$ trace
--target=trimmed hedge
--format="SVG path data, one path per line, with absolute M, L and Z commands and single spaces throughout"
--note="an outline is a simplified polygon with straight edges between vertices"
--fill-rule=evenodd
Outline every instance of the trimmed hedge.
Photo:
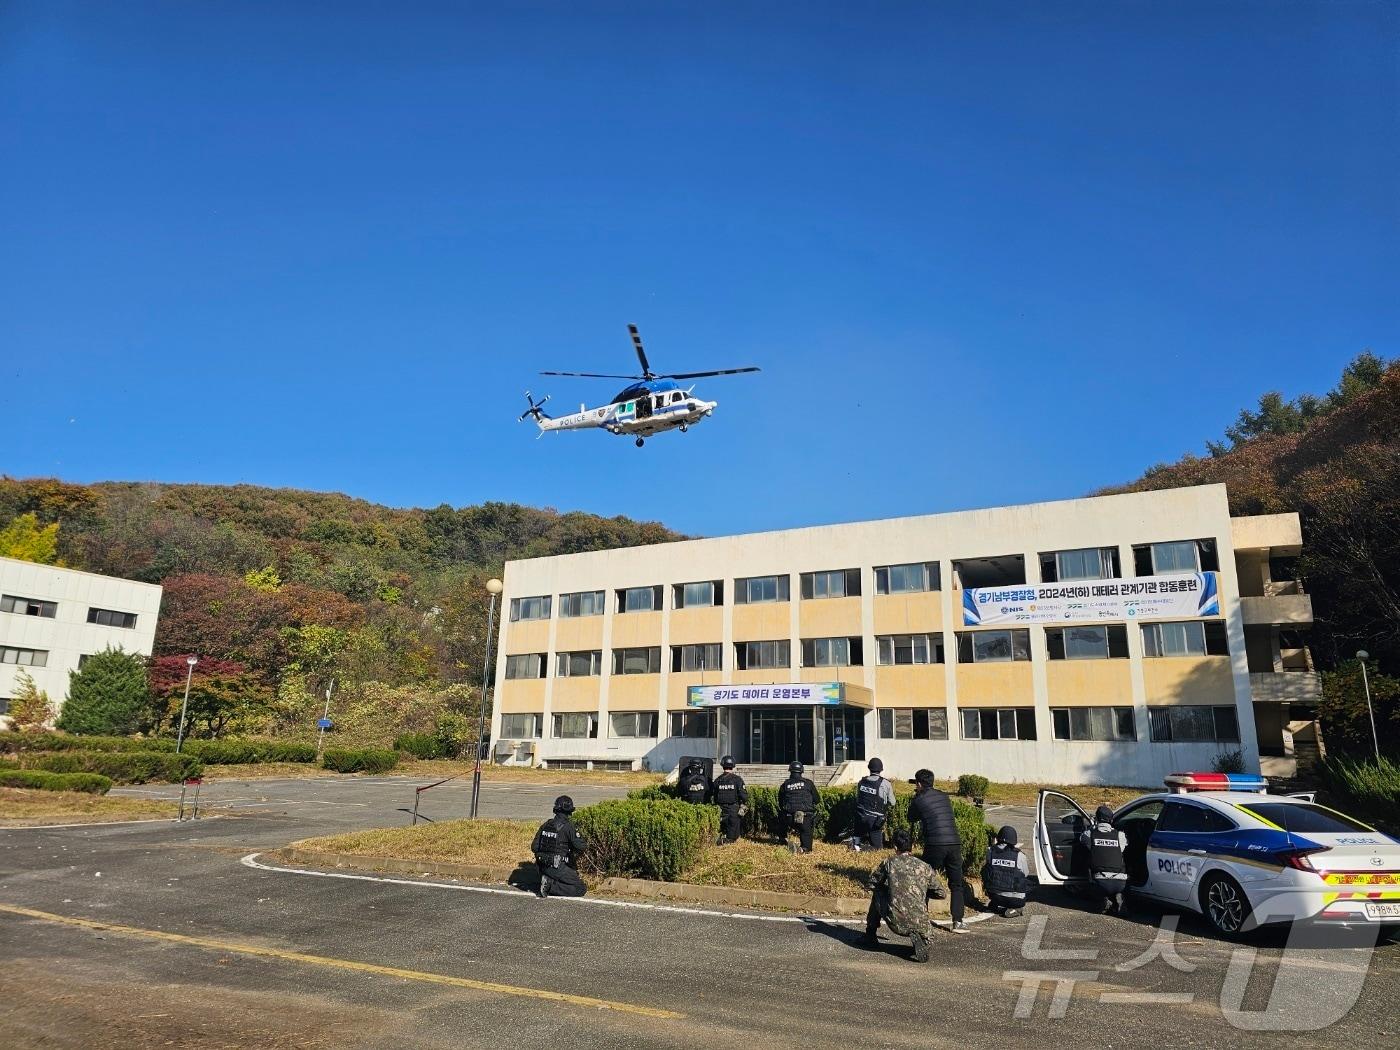
M 990 782 L 987 777 L 974 774 L 963 774 L 958 777 L 957 786 L 957 795 L 966 798 L 976 798 L 985 799 L 990 788 Z
M 60 752 L 26 752 L 21 757 L 21 765 L 25 768 L 61 773 L 96 773 L 122 784 L 135 784 L 156 781 L 175 783 L 202 773 L 204 764 L 195 756 L 184 754 L 178 755 L 168 752 L 64 751 Z
M 673 799 L 661 798 L 628 798 L 604 801 L 578 810 L 572 818 L 588 847 L 583 863 L 595 873 L 605 876 L 638 877 L 672 882 L 697 862 L 705 846 L 716 839 L 719 829 L 719 809 L 714 806 L 699 806 Z
M 316 761 L 316 748 L 314 744 L 265 740 L 231 739 L 185 741 L 183 751 L 199 758 L 207 764 L 243 764 L 267 762 L 312 763 Z
M 323 756 L 322 763 L 324 768 L 343 773 L 363 772 L 374 773 L 382 773 L 394 768 L 399 760 L 399 754 L 397 750 L 365 748 L 363 749 L 327 749 Z
M 95 751 L 143 751 L 174 752 L 175 740 L 160 738 L 146 739 L 116 736 L 82 736 L 51 732 L 0 732 L 0 752 L 15 753 L 30 751 L 54 752 L 72 750 Z
M 393 743 L 393 748 L 419 759 L 436 759 L 445 757 L 446 749 L 441 738 L 435 734 L 427 733 L 405 733 L 397 737 Z
M 0 773 L 0 787 L 26 788 L 39 790 L 80 792 L 105 795 L 114 783 L 109 777 L 91 773 L 56 773 L 39 770 L 15 769 L 2 769 Z

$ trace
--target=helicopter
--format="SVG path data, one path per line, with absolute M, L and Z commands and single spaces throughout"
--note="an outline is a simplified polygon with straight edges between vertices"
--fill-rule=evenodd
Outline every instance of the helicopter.
M 552 418 L 541 409 L 551 398 L 547 395 L 537 403 L 528 389 L 525 394 L 529 407 L 519 417 L 519 421 L 533 416 L 542 436 L 546 432 L 578 429 L 601 428 L 615 435 L 634 436 L 636 447 L 643 447 L 645 437 L 673 429 L 685 432 L 693 425 L 712 415 L 718 403 L 693 396 L 693 387 L 683 388 L 675 381 L 761 371 L 756 366 L 675 374 L 656 374 L 651 370 L 637 326 L 629 323 L 628 328 L 642 371 L 641 375 L 622 375 L 545 371 L 541 375 L 634 380 L 605 406 L 589 408 L 581 403 L 578 413 Z

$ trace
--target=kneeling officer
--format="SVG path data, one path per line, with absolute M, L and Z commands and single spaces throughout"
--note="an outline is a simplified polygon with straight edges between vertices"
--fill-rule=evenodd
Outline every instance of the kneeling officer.
M 738 841 L 742 831 L 742 819 L 747 811 L 748 792 L 743 778 L 734 772 L 736 761 L 732 756 L 726 755 L 720 760 L 723 771 L 714 781 L 711 790 L 712 799 L 721 809 L 721 832 L 718 844 L 722 845 Z
M 937 875 L 929 865 L 911 854 L 912 839 L 908 831 L 894 832 L 893 839 L 896 854 L 884 860 L 871 877 L 873 892 L 866 925 L 865 943 L 872 946 L 878 943 L 877 933 L 882 919 L 898 935 L 911 937 L 914 961 L 928 962 L 931 925 L 927 904 L 928 896 L 942 896 L 942 889 Z
M 709 800 L 711 785 L 704 772 L 704 767 L 699 759 L 691 759 L 686 772 L 679 780 L 678 785 L 680 798 L 695 805 L 702 805 Z
M 552 818 L 545 821 L 537 831 L 531 846 L 540 875 L 540 886 L 537 892 L 541 898 L 551 895 L 573 897 L 584 896 L 586 888 L 577 871 L 578 858 L 586 850 L 586 844 L 569 818 L 576 808 L 571 798 L 565 794 L 555 800 Z
M 801 762 L 795 761 L 789 764 L 789 776 L 778 788 L 780 814 L 782 821 L 782 837 L 785 844 L 793 831 L 797 832 L 800 846 L 792 849 L 796 852 L 811 853 L 813 829 L 818 802 L 818 794 L 814 782 L 804 776 L 804 767 Z

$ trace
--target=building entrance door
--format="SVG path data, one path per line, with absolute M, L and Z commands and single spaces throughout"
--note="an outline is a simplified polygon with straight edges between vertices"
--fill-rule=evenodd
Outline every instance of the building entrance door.
M 795 760 L 809 765 L 815 764 L 816 736 L 812 709 L 807 707 L 793 708 L 753 708 L 750 713 L 751 746 L 749 760 L 763 764 L 786 765 Z

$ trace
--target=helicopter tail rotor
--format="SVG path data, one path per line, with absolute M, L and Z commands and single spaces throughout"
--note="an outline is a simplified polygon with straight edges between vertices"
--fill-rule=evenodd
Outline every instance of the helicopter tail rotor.
M 518 421 L 522 421 L 528 417 L 533 417 L 538 424 L 551 417 L 542 411 L 542 406 L 550 400 L 550 395 L 546 396 L 537 402 L 533 398 L 531 392 L 527 390 L 525 394 L 529 407 L 518 417 Z

